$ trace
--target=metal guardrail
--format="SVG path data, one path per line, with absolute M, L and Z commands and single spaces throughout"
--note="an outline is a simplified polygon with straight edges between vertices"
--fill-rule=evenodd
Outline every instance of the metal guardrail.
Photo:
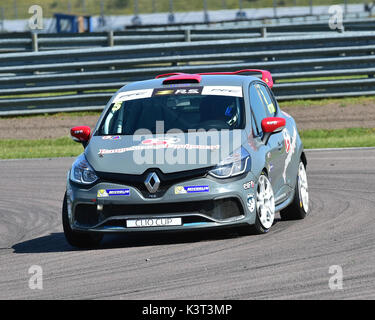
M 265 24 L 257 26 L 216 25 L 213 27 L 201 27 L 197 28 L 187 27 L 183 29 L 174 27 L 168 30 L 158 29 L 140 29 L 112 32 L 73 34 L 22 33 L 0 34 L 0 53 L 55 50 L 59 50 L 79 48 L 108 47 L 120 45 L 129 45 L 159 43 L 184 42 L 207 41 L 232 39 L 268 37 L 292 36 L 298 35 L 302 36 L 315 34 L 324 32 L 328 33 L 332 33 L 327 22 L 305 22 L 297 24 L 278 24 L 269 25 Z M 362 20 L 344 20 L 344 24 L 345 31 L 371 31 L 375 30 L 375 19 L 364 19 Z
M 257 38 L 210 41 L 181 42 L 95 48 L 0 54 L 0 116 L 64 111 L 99 110 L 103 108 L 114 92 L 128 82 L 151 78 L 158 74 L 174 71 L 189 72 L 231 71 L 246 68 L 263 68 L 271 71 L 275 80 L 274 91 L 279 101 L 298 99 L 368 95 L 375 95 L 375 32 L 350 32 L 340 33 L 332 32 L 319 35 Z

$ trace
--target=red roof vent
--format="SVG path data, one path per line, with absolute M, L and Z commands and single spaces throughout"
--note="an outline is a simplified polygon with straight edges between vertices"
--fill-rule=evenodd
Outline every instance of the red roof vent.
M 164 81 L 163 79 L 163 84 L 171 84 L 190 83 L 200 83 L 201 81 L 201 76 L 197 74 L 192 74 L 176 73 L 178 74 L 173 74 L 165 79 Z M 161 78 L 163 76 L 167 76 L 165 75 L 160 75 L 162 76 L 157 76 L 157 78 Z

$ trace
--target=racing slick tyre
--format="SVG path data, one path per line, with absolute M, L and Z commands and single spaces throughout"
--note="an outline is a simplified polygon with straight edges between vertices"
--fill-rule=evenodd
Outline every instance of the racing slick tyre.
M 263 171 L 259 178 L 257 186 L 256 199 L 256 220 L 254 226 L 254 230 L 256 234 L 260 234 L 267 233 L 270 229 L 273 224 L 275 216 L 275 206 L 274 193 L 270 182 L 266 174 Z
M 296 220 L 305 218 L 309 211 L 309 202 L 308 185 L 305 164 L 301 161 L 300 161 L 298 169 L 296 185 L 294 198 L 292 202 L 289 206 L 284 209 L 280 211 L 280 216 L 282 220 Z
M 69 244 L 75 247 L 82 248 L 91 248 L 98 247 L 104 235 L 98 233 L 92 234 L 73 231 L 70 226 L 68 215 L 67 204 L 67 196 L 65 192 L 64 201 L 63 199 L 62 217 L 64 234 Z

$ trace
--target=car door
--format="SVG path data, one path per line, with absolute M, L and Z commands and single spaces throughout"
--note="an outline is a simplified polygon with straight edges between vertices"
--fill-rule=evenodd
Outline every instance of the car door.
M 284 149 L 284 140 L 283 133 L 281 132 L 272 135 L 265 146 L 266 150 L 266 168 L 268 172 L 268 175 L 274 191 L 275 199 L 282 201 L 283 199 L 283 191 L 284 181 L 282 177 L 285 162 Z M 277 106 L 271 97 L 266 86 L 258 81 L 250 85 L 250 104 L 254 118 L 253 119 L 253 133 L 255 137 L 261 138 L 263 134 L 261 124 L 261 122 L 264 118 L 277 116 Z

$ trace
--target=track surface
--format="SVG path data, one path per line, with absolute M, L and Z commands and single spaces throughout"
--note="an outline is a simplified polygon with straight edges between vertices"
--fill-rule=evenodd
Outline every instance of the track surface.
M 158 234 L 109 236 L 104 239 L 102 248 L 95 250 L 77 250 L 66 244 L 62 231 L 60 212 L 65 185 L 66 173 L 73 159 L 0 161 L 0 299 L 214 299 L 359 299 L 375 299 L 375 149 L 365 150 L 321 151 L 307 151 L 311 206 L 311 213 L 305 220 L 285 222 L 278 219 L 269 234 L 260 236 L 242 236 L 236 230 L 172 235 Z M 40 265 L 43 269 L 43 290 L 30 290 L 28 269 L 33 265 Z M 328 285 L 330 277 L 329 268 L 333 265 L 340 265 L 343 271 L 343 290 L 331 290 Z

